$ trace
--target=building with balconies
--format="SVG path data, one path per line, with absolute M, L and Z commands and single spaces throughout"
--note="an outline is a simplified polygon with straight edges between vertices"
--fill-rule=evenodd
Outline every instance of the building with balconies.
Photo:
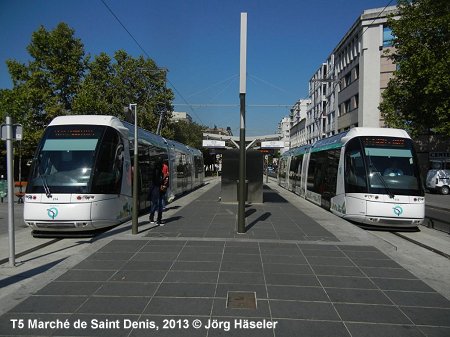
M 284 148 L 279 150 L 282 154 L 283 153 L 288 150 L 289 150 L 290 146 L 290 127 L 291 129 L 290 122 L 290 117 L 284 117 L 279 123 L 277 133 L 281 135 L 281 140 L 282 140 L 284 144 Z
M 290 111 L 290 148 L 300 146 L 306 143 L 306 131 L 305 126 L 307 114 L 308 107 L 312 100 L 306 99 L 299 99 L 293 106 Z
M 392 46 L 392 35 L 387 23 L 388 16 L 397 14 L 397 9 L 395 5 L 390 7 L 365 10 L 337 45 L 327 59 L 319 68 L 311 78 L 309 82 L 309 96 L 311 103 L 308 109 L 305 123 L 307 143 L 312 143 L 317 140 L 357 126 L 372 127 L 383 127 L 384 123 L 379 110 L 381 95 L 393 73 L 395 66 L 388 58 L 386 50 Z

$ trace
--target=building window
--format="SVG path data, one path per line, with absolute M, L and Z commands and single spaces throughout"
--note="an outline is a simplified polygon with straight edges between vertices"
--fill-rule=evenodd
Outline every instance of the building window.
M 339 115 L 341 116 L 351 111 L 352 110 L 351 105 L 351 99 L 350 99 L 346 101 L 339 106 Z
M 392 29 L 389 27 L 384 26 L 383 29 L 383 47 L 392 47 L 393 45 L 393 43 L 394 37 L 392 33 Z
M 359 77 L 359 64 L 355 66 L 354 69 L 354 80 L 357 80 Z
M 353 109 L 357 109 L 359 106 L 359 96 L 358 94 L 354 96 L 353 99 Z
M 346 74 L 343 81 L 343 89 L 350 85 L 351 83 L 351 72 L 350 72 Z
M 345 113 L 347 113 L 351 111 L 351 101 L 350 99 L 344 102 L 344 107 Z

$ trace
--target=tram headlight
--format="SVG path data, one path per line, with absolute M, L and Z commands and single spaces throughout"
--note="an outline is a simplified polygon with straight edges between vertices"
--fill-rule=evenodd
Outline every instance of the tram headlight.
M 370 195 L 365 195 L 365 198 L 371 200 L 373 199 L 378 200 L 379 198 L 379 196 L 378 195 L 374 195 L 368 194 Z
M 92 195 L 79 195 L 75 198 L 80 201 L 83 200 L 91 200 L 92 198 L 92 201 L 95 197 Z

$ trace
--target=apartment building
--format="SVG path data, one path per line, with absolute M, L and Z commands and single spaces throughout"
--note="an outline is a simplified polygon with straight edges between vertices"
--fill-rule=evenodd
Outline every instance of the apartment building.
M 290 140 L 289 138 L 291 148 L 299 146 L 305 144 L 306 140 L 306 131 L 305 126 L 307 114 L 308 107 L 311 103 L 311 99 L 299 99 L 293 106 L 290 110 Z
M 290 146 L 290 130 L 291 126 L 290 121 L 290 117 L 284 117 L 279 123 L 277 133 L 282 135 L 281 142 L 282 140 L 284 144 L 284 148 L 280 149 L 280 152 L 283 153 L 288 150 L 289 150 Z
M 312 143 L 317 140 L 357 126 L 372 127 L 380 127 L 384 125 L 379 109 L 382 91 L 385 89 L 395 67 L 385 54 L 386 48 L 391 47 L 392 37 L 387 21 L 388 16 L 397 12 L 396 6 L 389 7 L 365 10 L 337 45 L 327 59 L 312 76 L 309 82 L 309 97 L 311 101 L 308 110 L 305 124 L 306 134 L 306 143 Z
M 183 121 L 188 123 L 192 123 L 192 117 L 186 112 L 177 112 L 173 111 L 172 114 L 171 120 L 174 122 Z

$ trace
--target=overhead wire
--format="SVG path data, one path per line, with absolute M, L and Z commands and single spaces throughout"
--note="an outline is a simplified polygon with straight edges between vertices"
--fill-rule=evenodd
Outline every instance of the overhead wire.
M 210 89 L 220 85 L 236 78 L 240 75 L 239 74 L 235 74 L 230 77 L 226 79 L 219 81 L 211 85 L 196 92 L 188 96 L 188 98 L 198 95 L 209 90 Z
M 368 29 L 370 25 L 372 25 L 375 21 L 375 20 L 379 19 L 384 12 L 391 4 L 394 0 L 390 0 L 385 6 L 371 22 L 371 23 L 366 26 L 362 33 L 360 38 L 362 39 L 363 36 Z M 342 80 L 343 79 L 336 81 L 334 81 L 332 90 L 330 91 L 334 91 L 336 87 Z M 315 118 L 315 122 L 318 122 L 318 119 L 319 121 L 321 117 L 325 116 L 324 113 L 326 111 L 322 111 L 322 113 Z M 323 85 L 321 84 L 316 85 L 315 83 L 313 91 L 315 91 L 318 86 Z M 333 70 L 334 72 L 334 68 L 333 66 Z
M 111 14 L 117 21 L 128 34 L 131 38 L 145 55 L 147 58 L 151 59 L 150 55 L 147 52 L 133 35 L 122 22 L 120 19 L 108 5 L 105 1 L 106 0 L 100 0 L 108 10 Z M 185 103 L 187 104 L 190 109 L 200 122 L 202 125 L 203 123 L 192 107 L 184 97 L 174 85 L 167 77 L 167 74 L 166 76 L 166 81 L 171 85 L 174 90 Z
M 288 90 L 284 89 L 273 84 L 254 75 L 250 74 L 248 74 L 248 76 L 249 78 L 254 80 L 255 84 L 256 83 L 255 79 L 256 80 L 262 83 L 278 90 L 284 93 L 291 94 Z
M 107 4 L 104 0 L 101 0 L 101 1 L 108 10 L 124 29 L 137 45 L 145 55 L 149 58 L 151 57 L 149 55 L 132 34 L 121 21 L 119 18 L 112 10 Z
M 394 0 L 390 0 L 386 6 L 385 6 L 381 12 L 379 12 L 379 13 L 365 29 L 361 35 L 361 38 L 368 29 L 370 25 L 374 23 L 376 19 L 380 18 L 381 15 L 386 9 L 393 1 Z

